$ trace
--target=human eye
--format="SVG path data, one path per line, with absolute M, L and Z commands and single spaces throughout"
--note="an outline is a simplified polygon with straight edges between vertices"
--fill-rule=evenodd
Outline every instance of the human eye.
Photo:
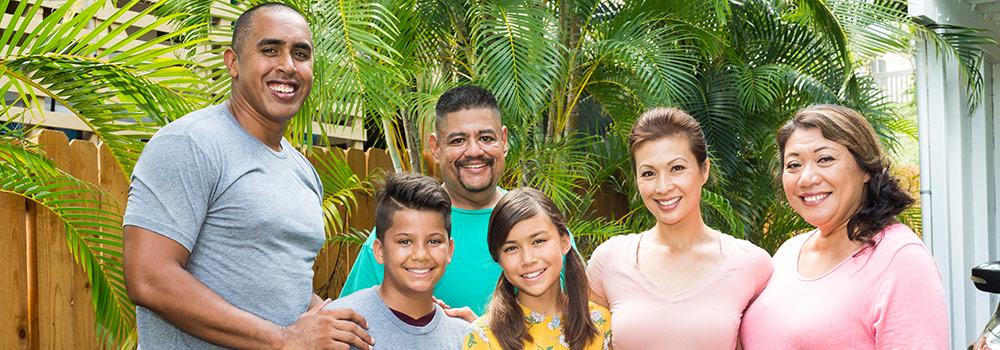
M 457 137 L 450 140 L 449 139 L 449 144 L 454 145 L 459 145 L 465 142 L 465 139 L 460 137 Z
M 397 240 L 397 243 L 403 245 L 408 245 L 412 243 L 413 242 L 409 239 L 401 239 Z
M 508 245 L 510 246 L 503 247 L 502 251 L 505 253 L 511 253 L 517 250 L 517 246 L 513 245 Z
M 301 60 L 307 60 L 311 58 L 311 57 L 310 53 L 304 50 L 298 50 L 295 52 L 296 58 L 297 58 Z
M 428 243 L 434 245 L 439 245 L 443 243 L 443 241 L 442 239 L 434 238 L 429 240 L 428 239 Z
M 481 136 L 479 140 L 484 143 L 491 143 L 497 140 L 496 139 L 496 138 L 492 136 L 488 135 L 483 135 L 485 136 Z
M 640 177 L 649 177 L 654 176 L 654 172 L 653 172 L 650 170 L 644 170 L 640 172 Z
M 672 172 L 679 172 L 684 170 L 687 168 L 683 165 L 678 164 L 672 166 L 671 169 Z
M 275 48 L 271 47 L 265 47 L 261 49 L 261 52 L 265 54 L 266 55 L 273 55 L 277 53 L 277 51 Z
M 539 245 L 546 242 L 548 240 L 544 239 L 536 239 L 532 241 L 533 246 L 534 245 Z
M 801 165 L 799 162 L 795 161 L 790 161 L 786 163 L 785 168 L 787 170 L 793 170 L 797 169 L 802 166 Z
M 827 155 L 823 155 L 819 157 L 817 161 L 819 163 L 827 163 L 832 161 L 836 159 L 835 158 L 831 156 Z

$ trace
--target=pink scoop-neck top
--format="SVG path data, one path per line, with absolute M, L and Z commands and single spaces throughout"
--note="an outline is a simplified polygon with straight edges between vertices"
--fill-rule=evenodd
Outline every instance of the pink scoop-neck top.
M 724 234 L 720 236 L 722 257 L 708 273 L 692 286 L 676 292 L 667 291 L 655 285 L 640 272 L 637 257 L 641 234 L 612 237 L 595 250 L 587 267 L 587 274 L 592 292 L 608 301 L 612 320 L 612 341 L 615 349 L 735 349 L 737 334 L 743 313 L 747 306 L 763 289 L 772 271 L 770 256 L 763 250 L 749 242 Z M 684 268 L 684 266 L 664 266 L 663 268 Z
M 799 254 L 803 246 L 817 230 L 796 236 L 783 243 L 773 258 L 775 270 L 767 287 L 746 312 L 741 329 L 741 340 L 744 349 L 948 349 L 948 317 L 944 292 L 939 272 L 930 254 L 918 237 L 906 225 L 894 224 L 873 237 L 877 243 L 872 247 L 863 247 L 855 254 L 824 274 L 809 278 L 800 275 L 797 268 Z

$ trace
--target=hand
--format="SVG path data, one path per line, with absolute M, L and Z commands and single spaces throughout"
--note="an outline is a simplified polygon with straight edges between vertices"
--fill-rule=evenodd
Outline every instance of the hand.
M 443 301 L 435 297 L 434 302 L 438 304 L 443 310 L 446 315 L 450 317 L 457 318 L 464 320 L 472 324 L 479 317 L 468 307 L 452 308 Z
M 326 299 L 316 307 L 309 310 L 301 315 L 295 323 L 283 329 L 281 335 L 283 342 L 281 349 L 348 349 L 352 346 L 364 350 L 369 350 L 375 343 L 366 332 L 367 324 L 363 317 L 349 309 L 341 309 L 323 310 L 331 299 Z

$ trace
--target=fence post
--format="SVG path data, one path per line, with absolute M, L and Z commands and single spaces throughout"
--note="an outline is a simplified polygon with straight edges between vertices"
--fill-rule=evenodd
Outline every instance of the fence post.
M 26 200 L 22 197 L 10 194 L 0 193 L 0 222 L 7 223 L 0 226 L 0 255 L 6 259 L 5 267 L 0 268 L 0 282 L 3 286 L 0 290 L 0 344 L 0 349 L 30 349 L 27 278 L 26 207 Z

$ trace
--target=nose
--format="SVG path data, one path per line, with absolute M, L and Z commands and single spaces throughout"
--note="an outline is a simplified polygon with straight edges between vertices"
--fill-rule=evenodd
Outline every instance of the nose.
M 654 191 L 658 194 L 664 194 L 669 192 L 673 188 L 674 184 L 672 180 L 669 176 L 657 176 L 655 182 L 655 186 Z
M 289 74 L 293 74 L 298 71 L 294 59 L 291 52 L 284 52 L 279 56 L 278 61 L 277 69 L 280 73 Z
M 533 265 L 538 259 L 536 254 L 533 249 L 527 248 L 529 249 L 522 249 L 522 266 L 528 266 Z
M 466 148 L 465 155 L 468 157 L 476 157 L 485 154 L 485 150 L 483 148 L 484 145 L 477 140 L 473 139 L 469 140 L 467 150 Z
M 812 164 L 805 164 L 801 169 L 797 183 L 798 186 L 802 188 L 808 188 L 817 184 L 820 182 L 820 178 L 819 174 Z
M 428 245 L 423 243 L 418 243 L 412 251 L 411 254 L 411 259 L 414 260 L 420 261 L 428 259 L 430 255 Z

